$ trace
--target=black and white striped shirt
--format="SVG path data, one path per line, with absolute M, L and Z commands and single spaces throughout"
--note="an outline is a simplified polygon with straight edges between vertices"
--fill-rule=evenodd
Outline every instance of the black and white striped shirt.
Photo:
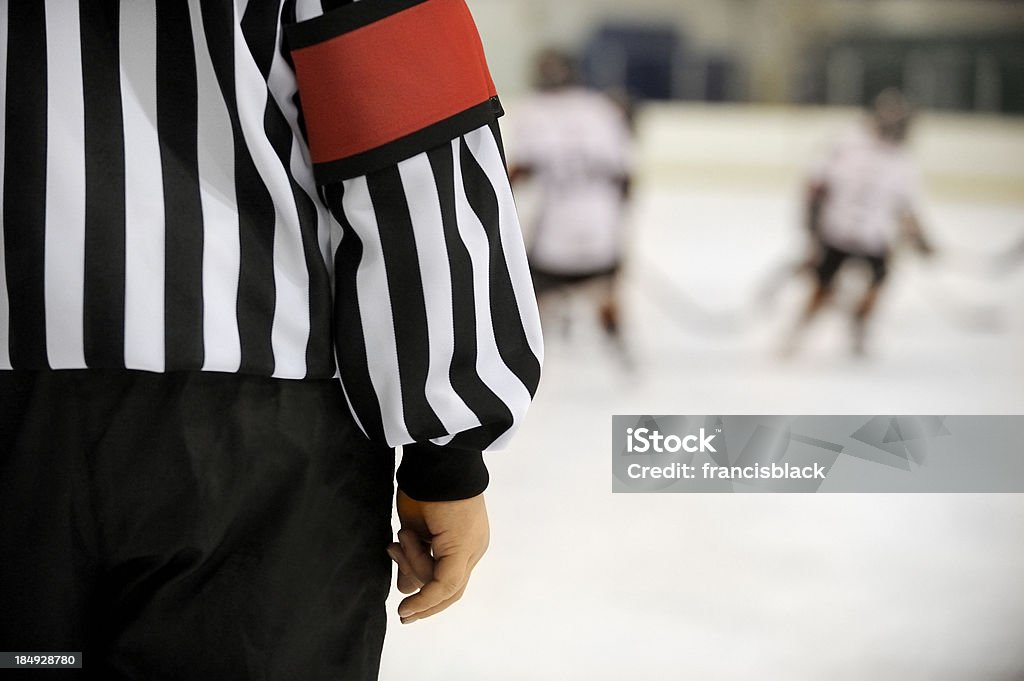
M 502 447 L 527 408 L 538 381 L 543 347 L 530 278 L 495 121 L 362 176 L 319 186 L 314 177 L 295 77 L 281 27 L 352 5 L 322 0 L 3 0 L 0 30 L 0 121 L 3 167 L 0 260 L 0 369 L 122 368 L 158 372 L 189 370 L 249 373 L 287 379 L 340 377 L 353 413 L 366 435 L 394 446 L 415 442 L 479 450 Z

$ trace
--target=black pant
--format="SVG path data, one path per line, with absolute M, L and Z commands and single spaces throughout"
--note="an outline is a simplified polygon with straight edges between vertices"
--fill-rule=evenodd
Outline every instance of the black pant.
M 822 244 L 822 252 L 816 270 L 816 274 L 819 284 L 824 288 L 830 287 L 836 275 L 845 262 L 849 260 L 860 260 L 867 263 L 871 271 L 871 285 L 878 288 L 885 280 L 888 273 L 888 252 L 875 255 L 854 253 L 826 244 Z
M 620 267 L 618 263 L 607 268 L 572 274 L 566 274 L 548 271 L 531 265 L 531 276 L 533 281 L 535 293 L 539 296 L 549 292 L 601 279 L 613 277 L 619 272 Z
M 389 589 L 393 450 L 368 443 L 353 423 L 337 381 L 294 381 L 198 372 L 170 374 L 88 371 L 0 372 L 0 652 L 83 651 L 83 671 L 21 672 L 51 678 L 223 681 L 236 680 L 363 680 L 377 677 L 386 619 L 384 605 Z

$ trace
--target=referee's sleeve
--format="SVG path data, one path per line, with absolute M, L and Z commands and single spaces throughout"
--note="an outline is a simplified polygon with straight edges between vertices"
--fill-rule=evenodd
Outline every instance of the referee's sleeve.
M 411 497 L 423 500 L 459 499 L 479 494 L 488 483 L 481 451 L 503 448 L 522 419 L 538 385 L 543 350 L 538 314 L 497 124 L 500 111 L 475 30 L 463 0 L 364 0 L 292 26 L 288 34 L 315 170 L 326 203 L 343 231 L 335 256 L 335 337 L 341 379 L 353 414 L 368 437 L 405 449 L 397 483 Z M 352 94 L 354 86 L 373 89 Z

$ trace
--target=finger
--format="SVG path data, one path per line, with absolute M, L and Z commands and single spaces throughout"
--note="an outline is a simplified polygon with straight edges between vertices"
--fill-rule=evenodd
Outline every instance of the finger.
M 422 587 L 424 583 L 414 575 L 414 571 L 409 560 L 398 543 L 392 543 L 387 550 L 390 557 L 394 560 L 398 567 L 398 573 L 396 583 L 398 589 L 401 593 L 408 594 L 412 593 Z
M 416 592 L 423 586 L 423 582 L 418 579 L 415 575 L 399 566 L 396 582 L 396 586 L 400 593 L 408 595 Z
M 424 586 L 419 580 L 414 577 L 400 571 L 396 581 L 396 585 L 399 592 L 406 595 L 414 593 Z
M 434 570 L 434 578 L 430 581 L 416 594 L 407 598 L 400 604 L 399 613 L 400 617 L 409 617 L 428 610 L 445 602 L 464 588 L 468 580 L 469 573 L 467 556 L 446 556 L 436 562 Z
M 461 599 L 468 585 L 462 587 L 456 594 L 440 604 L 411 616 L 399 619 L 404 624 L 410 624 L 416 621 L 426 618 L 443 611 Z
M 417 534 L 408 528 L 398 531 L 398 537 L 401 548 L 409 562 L 411 575 L 416 577 L 424 584 L 428 583 L 433 579 L 434 567 L 434 561 L 429 552 L 429 546 L 423 542 Z

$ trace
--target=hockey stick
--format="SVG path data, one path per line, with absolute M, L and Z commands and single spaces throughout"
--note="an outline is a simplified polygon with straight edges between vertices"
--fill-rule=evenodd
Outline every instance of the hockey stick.
M 921 289 L 923 297 L 944 317 L 955 326 L 970 331 L 995 332 L 1003 330 L 1007 324 L 1004 306 L 999 302 L 992 300 L 969 299 L 962 289 L 958 290 L 934 272 L 925 272 L 929 279 Z M 969 270 L 963 266 L 963 262 L 956 259 L 942 258 L 923 263 L 927 269 L 933 266 L 952 272 L 961 274 L 967 271 L 972 271 L 976 274 L 980 273 L 990 280 L 1000 274 L 989 263 L 982 269 Z
M 944 252 L 938 256 L 947 269 L 980 279 L 992 280 L 1008 277 L 1024 267 L 1024 240 L 1021 241 L 1005 251 L 994 254 L 966 254 L 952 255 Z
M 734 334 L 742 328 L 743 311 L 717 312 L 702 305 L 658 265 L 649 258 L 636 256 L 623 281 L 633 282 L 653 301 L 677 322 L 691 330 L 710 335 Z

